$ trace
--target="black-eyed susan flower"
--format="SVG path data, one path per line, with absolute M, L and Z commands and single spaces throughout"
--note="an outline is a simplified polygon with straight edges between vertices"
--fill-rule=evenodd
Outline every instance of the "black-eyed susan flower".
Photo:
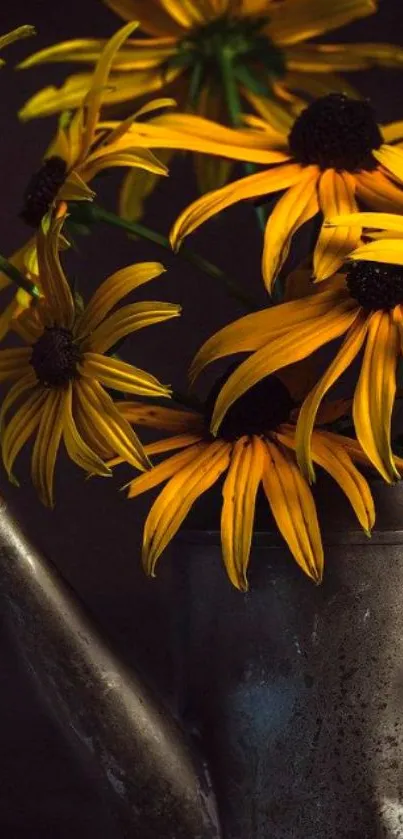
M 164 460 L 143 475 L 136 477 L 129 485 L 128 497 L 132 498 L 165 482 L 164 487 L 151 508 L 145 524 L 143 544 L 143 561 L 146 572 L 154 576 L 157 560 L 178 530 L 196 500 L 225 475 L 222 489 L 221 534 L 223 560 L 229 577 L 234 586 L 243 591 L 248 588 L 247 573 L 254 521 L 257 492 L 262 488 L 276 523 L 298 565 L 315 582 L 322 580 L 324 557 L 315 504 L 310 488 L 297 466 L 295 455 L 295 425 L 292 418 L 294 405 L 287 388 L 279 378 L 269 375 L 236 402 L 228 412 L 216 440 L 210 435 L 209 424 L 217 386 L 213 389 L 202 413 L 149 406 L 134 402 L 121 402 L 120 409 L 128 421 L 167 432 L 171 435 L 145 447 L 150 455 L 165 455 Z M 374 507 L 368 484 L 354 464 L 355 460 L 366 463 L 366 459 L 356 440 L 317 428 L 312 437 L 312 449 L 315 462 L 330 474 L 347 496 L 363 529 L 369 534 L 374 522 Z M 322 421 L 327 423 L 326 412 L 322 411 Z M 330 415 L 334 420 L 335 413 L 330 405 Z
M 154 174 L 166 175 L 166 167 L 156 159 L 152 153 L 143 148 L 135 148 L 133 138 L 122 147 L 121 141 L 135 116 L 116 124 L 113 130 L 107 131 L 99 125 L 100 110 L 108 84 L 109 73 L 114 59 L 122 45 L 136 25 L 128 23 L 108 41 L 101 52 L 97 65 L 75 113 L 65 113 L 61 118 L 56 136 L 48 148 L 42 166 L 33 176 L 27 187 L 21 216 L 31 226 L 38 227 L 43 217 L 51 207 L 61 202 L 93 199 L 94 193 L 88 185 L 98 173 L 108 168 L 121 167 L 145 170 Z M 152 110 L 154 102 L 141 110 Z M 160 101 L 155 103 L 156 109 L 162 105 Z
M 278 111 L 291 109 L 300 101 L 294 92 L 316 96 L 334 90 L 346 90 L 346 83 L 337 76 L 337 72 L 365 69 L 375 64 L 402 66 L 402 50 L 396 46 L 381 44 L 331 44 L 309 43 L 310 39 L 377 11 L 377 4 L 372 0 L 340 0 L 330 4 L 321 0 L 189 0 L 106 0 L 107 4 L 124 20 L 138 21 L 143 38 L 130 39 L 114 64 L 111 85 L 106 101 L 114 103 L 127 101 L 162 88 L 176 79 L 181 81 L 180 100 L 183 105 L 188 101 L 200 108 L 201 113 L 217 118 L 217 99 L 224 99 L 221 60 L 223 54 L 230 56 L 236 82 L 244 93 L 255 90 L 272 93 L 274 120 Z M 34 96 L 22 111 L 23 119 L 53 113 L 63 108 L 75 107 L 88 87 L 88 73 L 82 73 L 69 78 L 61 90 L 48 88 Z M 98 39 L 81 38 L 44 49 L 24 61 L 22 67 L 53 61 L 89 63 L 97 60 L 104 42 Z
M 247 120 L 255 128 L 254 135 L 261 138 L 261 149 L 271 148 L 283 153 L 283 161 L 264 171 L 250 175 L 201 197 L 185 209 L 175 223 L 171 232 L 171 242 L 178 249 L 182 240 L 206 221 L 227 207 L 243 199 L 260 198 L 283 190 L 266 224 L 262 262 L 264 281 L 269 293 L 288 254 L 293 235 L 307 221 L 320 212 L 325 216 L 357 212 L 357 201 L 375 210 L 403 211 L 403 181 L 402 150 L 389 144 L 402 135 L 402 123 L 382 127 L 377 124 L 370 103 L 349 98 L 343 94 L 329 94 L 308 106 L 293 123 L 288 134 L 276 135 L 262 119 L 253 116 Z M 360 240 L 361 228 L 357 219 L 354 224 L 333 229 L 321 226 L 313 256 L 314 275 L 319 280 L 324 280 L 335 272 Z M 207 142 L 211 123 L 199 121 L 198 130 L 203 130 Z M 238 160 L 243 133 L 237 133 L 235 156 Z M 227 128 L 225 143 L 230 143 Z M 182 133 L 186 131 L 185 118 Z
M 340 70 L 359 70 L 378 64 L 402 66 L 403 51 L 399 47 L 382 44 L 347 45 L 310 43 L 310 39 L 376 11 L 375 0 L 339 0 L 335 3 L 317 0 L 187 0 L 107 0 L 107 4 L 125 20 L 139 20 L 142 37 L 129 40 L 114 62 L 110 88 L 104 100 L 110 103 L 126 102 L 167 87 L 183 110 L 191 109 L 211 119 L 231 123 L 239 117 L 239 96 L 267 110 L 267 118 L 275 128 L 282 129 L 290 114 L 297 114 L 305 103 L 300 93 L 316 96 L 335 90 L 354 93 L 345 81 L 337 75 Z M 72 75 L 58 91 L 53 86 L 41 91 L 26 104 L 20 114 L 25 119 L 56 112 L 64 108 L 75 107 L 88 85 L 88 72 Z M 49 61 L 89 63 L 96 60 L 103 45 L 99 39 L 88 38 L 62 43 L 41 51 L 22 63 L 22 68 Z M 230 167 L 225 162 L 196 155 L 196 171 L 202 191 L 218 187 L 227 180 Z M 138 210 L 137 202 L 126 200 L 123 205 L 128 216 Z M 143 175 L 143 197 L 152 187 L 152 175 Z M 132 177 L 128 173 L 126 189 L 133 198 Z M 271 102 L 266 108 L 266 96 Z
M 382 214 L 363 214 L 339 217 L 340 226 L 359 223 L 394 228 L 395 232 L 361 245 L 353 251 L 343 270 L 320 286 L 312 287 L 312 292 L 306 296 L 245 317 L 227 326 L 207 341 L 195 358 L 191 372 L 192 379 L 210 362 L 233 353 L 246 351 L 252 353 L 229 378 L 218 397 L 212 419 L 212 432 L 216 434 L 232 404 L 264 377 L 306 357 L 334 339 L 344 337 L 343 342 L 325 371 L 303 402 L 296 429 L 296 449 L 299 463 L 304 473 L 310 480 L 314 479 L 311 444 L 315 418 L 324 397 L 357 357 L 362 356 L 361 365 L 352 405 L 352 414 L 357 438 L 368 459 L 386 481 L 392 482 L 400 477 L 391 447 L 391 423 L 396 391 L 396 373 L 403 346 L 403 238 L 398 238 L 399 231 L 403 234 L 402 217 L 387 214 L 382 218 Z
M 71 291 L 59 260 L 59 239 L 62 220 L 53 222 L 47 234 L 43 229 L 39 232 L 37 248 L 39 274 L 36 282 L 43 295 L 18 319 L 18 330 L 26 346 L 0 351 L 0 381 L 13 383 L 3 400 L 0 416 L 2 457 L 7 474 L 11 477 L 14 462 L 21 449 L 36 431 L 31 468 L 33 481 L 42 501 L 49 506 L 53 504 L 53 477 L 57 453 L 63 439 L 68 456 L 83 469 L 101 476 L 111 472 L 102 460 L 112 453 L 119 454 L 141 471 L 149 466 L 149 461 L 138 438 L 130 425 L 117 410 L 106 388 L 139 395 L 170 396 L 170 390 L 152 375 L 108 354 L 117 342 L 137 329 L 177 316 L 181 308 L 171 303 L 145 302 L 130 304 L 114 309 L 123 297 L 144 283 L 161 274 L 165 269 L 158 263 L 142 263 L 119 270 L 100 285 L 83 311 L 77 311 Z M 16 406 L 16 402 L 20 403 L 10 418 L 9 411 Z
M 0 35 L 0 51 L 16 41 L 30 37 L 36 34 L 35 26 L 27 25 L 22 25 L 11 31 L 3 35 Z M 0 67 L 5 63 L 3 59 L 0 59 Z

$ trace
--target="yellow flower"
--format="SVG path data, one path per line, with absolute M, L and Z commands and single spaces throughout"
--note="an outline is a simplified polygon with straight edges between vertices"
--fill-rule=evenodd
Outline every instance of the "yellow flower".
M 110 89 L 105 94 L 105 103 L 126 102 L 167 87 L 183 110 L 194 109 L 200 114 L 221 122 L 233 122 L 234 114 L 229 99 L 223 63 L 230 64 L 235 101 L 239 95 L 257 107 L 267 108 L 270 124 L 281 131 L 290 114 L 296 115 L 305 104 L 300 94 L 316 97 L 333 90 L 356 94 L 337 72 L 365 69 L 376 64 L 401 67 L 403 59 L 403 51 L 400 47 L 382 44 L 329 44 L 311 43 L 310 39 L 374 12 L 378 6 L 374 0 L 254 0 L 120 0 L 105 0 L 122 19 L 139 21 L 143 37 L 129 40 L 114 62 Z M 60 90 L 50 86 L 36 94 L 20 112 L 23 119 L 55 113 L 63 108 L 75 107 L 88 88 L 89 78 L 88 71 L 70 76 Z M 58 44 L 43 50 L 24 61 L 22 67 L 55 61 L 87 64 L 96 61 L 103 44 L 103 40 L 82 38 Z M 226 183 L 231 168 L 227 161 L 204 158 L 196 155 L 196 172 L 202 192 Z M 128 172 L 122 205 L 125 216 L 133 218 L 139 212 L 138 183 L 133 185 L 133 177 Z M 153 189 L 154 176 L 143 174 L 142 192 L 143 198 Z M 269 109 L 265 100 L 270 95 Z
M 43 217 L 51 207 L 60 202 L 83 200 L 91 200 L 95 194 L 87 185 L 98 173 L 108 168 L 121 167 L 145 170 L 154 174 L 167 175 L 166 167 L 147 149 L 134 147 L 133 138 L 121 149 L 121 141 L 127 132 L 135 116 L 130 117 L 125 121 L 116 123 L 113 130 L 107 131 L 99 125 L 99 115 L 107 87 L 111 66 L 122 44 L 137 24 L 126 24 L 105 45 L 89 84 L 89 88 L 83 97 L 76 112 L 63 114 L 59 122 L 59 127 L 55 138 L 48 149 L 42 166 L 33 176 L 26 190 L 25 201 L 21 216 L 31 226 L 38 227 Z M 150 103 L 141 110 L 140 114 L 169 103 L 173 100 L 163 100 Z
M 302 224 L 321 211 L 326 217 L 358 211 L 357 200 L 375 210 L 403 211 L 403 150 L 389 144 L 402 136 L 402 123 L 395 123 L 381 128 L 376 122 L 369 102 L 351 99 L 342 94 L 329 94 L 308 106 L 294 122 L 288 135 L 276 135 L 264 121 L 256 117 L 248 117 L 249 124 L 257 128 L 252 135 L 260 144 L 264 155 L 269 148 L 283 155 L 283 161 L 267 170 L 250 175 L 201 197 L 184 210 L 173 226 L 171 240 L 174 247 L 178 248 L 183 239 L 206 221 L 227 207 L 243 199 L 260 198 L 280 191 L 284 193 L 278 201 L 266 224 L 262 262 L 263 279 L 270 293 L 276 278 L 288 255 L 292 237 Z M 357 219 L 355 224 L 341 227 L 335 231 L 322 226 L 313 255 L 314 276 L 323 281 L 335 272 L 360 240 L 361 228 Z M 189 134 L 202 130 L 208 144 L 210 135 L 218 137 L 219 127 L 212 129 L 210 123 L 199 120 L 198 127 L 190 123 Z M 233 157 L 239 159 L 243 138 L 247 132 L 237 131 Z M 182 118 L 183 144 L 186 140 L 186 119 L 191 121 L 191 116 Z M 230 144 L 229 129 L 225 129 L 225 143 Z M 259 154 L 255 146 L 255 161 Z M 245 160 L 250 152 L 245 148 Z
M 296 448 L 299 465 L 310 481 L 314 479 L 311 445 L 315 417 L 325 395 L 361 353 L 362 359 L 354 394 L 352 413 L 357 438 L 368 459 L 387 482 L 392 482 L 400 477 L 391 447 L 391 421 L 396 392 L 396 370 L 403 348 L 403 220 L 400 216 L 365 213 L 341 216 L 335 220 L 341 226 L 357 224 L 388 228 L 395 231 L 360 246 L 352 252 L 345 268 L 321 286 L 311 287 L 311 294 L 242 318 L 226 327 L 208 340 L 196 356 L 191 371 L 193 380 L 205 365 L 223 356 L 246 351 L 251 354 L 227 381 L 218 397 L 212 419 L 212 432 L 216 433 L 233 403 L 264 377 L 305 358 L 329 342 L 345 335 L 343 342 L 325 371 L 305 399 L 300 412 L 296 433 Z M 310 273 L 301 271 L 300 275 L 307 281 Z
M 145 146 L 144 140 L 138 149 L 134 144 L 133 135 L 126 136 L 132 122 L 138 116 L 171 104 L 172 100 L 156 100 L 143 106 L 138 113 L 122 122 L 114 122 L 113 129 L 107 130 L 99 121 L 99 115 L 111 65 L 118 50 L 136 24 L 128 24 L 115 34 L 105 46 L 90 81 L 90 89 L 75 114 L 64 113 L 60 119 L 57 132 L 47 151 L 42 166 L 32 177 L 26 189 L 21 216 L 30 227 L 38 228 L 45 214 L 52 208 L 57 213 L 64 214 L 67 201 L 93 200 L 95 193 L 88 185 L 98 173 L 108 168 L 122 167 L 134 170 L 137 178 L 144 170 L 155 175 L 167 175 L 167 168 Z M 9 260 L 19 271 L 29 276 L 37 271 L 36 264 L 35 237 L 31 237 Z M 19 309 L 19 302 L 15 297 L 8 306 L 4 308 L 0 316 L 0 341 L 10 328 L 11 319 Z M 8 276 L 0 272 L 0 291 L 8 287 L 11 281 Z
M 107 4 L 125 21 L 138 20 L 144 38 L 130 40 L 114 64 L 111 89 L 104 100 L 113 103 L 127 101 L 163 87 L 179 77 L 182 83 L 181 102 L 197 99 L 197 92 L 203 89 L 202 113 L 217 116 L 217 83 L 220 73 L 217 56 L 224 51 L 230 54 L 243 93 L 248 93 L 251 73 L 255 82 L 252 87 L 271 89 L 275 97 L 273 117 L 300 102 L 290 91 L 304 91 L 310 96 L 317 96 L 332 90 L 346 90 L 346 83 L 337 76 L 337 72 L 365 69 L 376 64 L 401 67 L 403 56 L 400 47 L 382 44 L 331 44 L 309 43 L 310 39 L 377 11 L 377 4 L 372 0 L 337 0 L 336 4 L 321 0 L 167 0 L 106 0 Z M 61 89 L 47 88 L 32 98 L 23 109 L 21 117 L 26 118 L 53 113 L 65 107 L 75 107 L 88 87 L 88 73 L 71 76 Z M 44 49 L 25 60 L 20 66 L 25 67 L 51 61 L 88 63 L 96 61 L 104 42 L 98 39 L 80 38 Z
M 166 481 L 165 486 L 151 508 L 145 524 L 143 544 L 143 562 L 146 572 L 154 576 L 157 560 L 178 530 L 197 498 L 209 489 L 226 473 L 222 490 L 221 535 L 223 559 L 229 577 L 234 586 L 243 591 L 248 588 L 247 575 L 257 493 L 261 484 L 277 525 L 298 565 L 314 582 L 321 582 L 323 571 L 323 549 L 314 500 L 308 484 L 298 469 L 295 456 L 295 426 L 292 419 L 293 402 L 286 387 L 277 377 L 271 376 L 264 380 L 233 406 L 222 425 L 219 437 L 214 440 L 209 433 L 208 428 L 216 387 L 212 393 L 202 414 L 129 402 L 120 403 L 120 410 L 128 421 L 170 432 L 171 436 L 146 446 L 148 454 L 165 454 L 176 451 L 146 473 L 130 481 L 128 496 L 132 498 Z M 339 485 L 348 498 L 363 529 L 369 534 L 374 522 L 374 506 L 367 482 L 354 465 L 354 460 L 366 463 L 366 459 L 355 440 L 319 428 L 313 433 L 312 445 L 314 461 L 326 470 Z M 333 420 L 337 414 L 330 405 L 330 416 Z M 322 411 L 321 421 L 327 422 L 326 412 Z
M 28 439 L 37 431 L 32 457 L 32 478 L 42 501 L 48 505 L 53 505 L 53 475 L 57 454 L 62 438 L 69 457 L 84 470 L 100 475 L 106 475 L 111 472 L 102 460 L 112 452 L 119 454 L 141 471 L 150 464 L 141 444 L 128 422 L 120 415 L 105 387 L 139 395 L 170 396 L 170 390 L 151 375 L 107 354 L 117 342 L 139 328 L 177 316 L 181 308 L 171 303 L 147 302 L 127 305 L 110 313 L 123 296 L 165 271 L 160 263 L 142 263 L 121 269 L 103 282 L 82 312 L 78 312 L 59 260 L 60 220 L 53 222 L 48 233 L 41 229 L 37 243 L 39 274 L 38 281 L 43 296 L 31 306 L 18 321 L 18 330 L 27 346 L 0 350 L 0 381 L 14 382 L 3 400 L 0 416 L 2 457 L 7 473 L 11 477 L 15 458 Z M 5 418 L 17 400 L 21 402 L 10 419 Z
M 35 27 L 28 25 L 23 25 L 9 32 L 4 35 L 0 36 L 0 52 L 4 48 L 18 40 L 35 35 L 36 33 Z M 4 65 L 5 62 L 0 58 L 0 66 Z

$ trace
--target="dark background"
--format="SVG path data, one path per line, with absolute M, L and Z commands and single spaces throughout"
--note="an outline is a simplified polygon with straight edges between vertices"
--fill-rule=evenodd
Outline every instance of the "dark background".
M 22 488 L 14 489 L 0 472 L 0 492 L 6 497 L 39 548 L 51 557 L 84 601 L 102 629 L 129 660 L 139 665 L 160 685 L 169 678 L 170 661 L 167 651 L 168 628 L 176 605 L 169 595 L 167 559 L 161 561 L 157 581 L 145 580 L 139 562 L 142 516 L 148 505 L 148 498 L 129 502 L 118 490 L 127 474 L 118 473 L 112 481 L 85 480 L 83 474 L 61 459 L 57 469 L 55 510 L 50 512 L 40 505 L 30 485 L 28 455 L 21 456 L 19 466 Z M 0 706 L 0 835 L 7 838 L 93 836 L 99 829 L 96 802 L 80 768 L 40 704 L 8 638 L 0 616 L 1 681 Z M 39 36 L 6 49 L 7 67 L 1 71 L 0 122 L 1 197 L 0 204 L 0 254 L 9 255 L 26 239 L 27 231 L 18 217 L 24 186 L 38 165 L 55 128 L 55 119 L 37 120 L 22 127 L 15 113 L 31 94 L 44 85 L 62 81 L 66 68 L 48 65 L 28 71 L 13 71 L 18 59 L 43 46 L 77 36 L 111 36 L 119 21 L 99 0 L 75 0 L 65 3 L 52 0 L 3 0 L 0 9 L 0 34 L 26 22 L 36 25 Z M 170 271 L 140 292 L 145 299 L 163 299 L 181 303 L 185 310 L 181 320 L 144 330 L 125 344 L 125 357 L 178 388 L 185 388 L 187 365 L 204 337 L 243 312 L 213 281 L 153 246 L 128 240 L 119 232 L 104 230 L 81 242 L 81 253 L 69 255 L 70 269 L 76 276 L 85 295 L 112 271 L 129 263 L 146 259 L 161 259 Z M 191 245 L 228 270 L 264 300 L 259 271 L 259 240 L 251 208 L 242 207 L 229 211 L 224 218 L 210 224 L 194 236 Z M 189 163 L 178 179 L 176 163 L 170 181 L 164 181 L 148 205 L 147 223 L 166 233 L 177 213 L 196 193 Z M 402 75 L 394 71 L 375 70 L 349 77 L 364 94 L 371 96 L 381 122 L 403 117 Z M 379 14 L 354 24 L 333 39 L 402 42 L 403 7 L 399 0 L 381 0 Z M 114 175 L 104 179 L 99 193 L 107 206 L 114 208 L 118 178 Z

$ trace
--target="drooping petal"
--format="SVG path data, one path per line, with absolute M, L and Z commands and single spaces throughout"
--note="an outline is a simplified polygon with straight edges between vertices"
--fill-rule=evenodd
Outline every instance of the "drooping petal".
M 132 168 L 125 175 L 119 196 L 119 215 L 126 220 L 136 221 L 143 215 L 144 209 L 144 203 L 151 193 L 156 185 L 159 176 L 142 169 Z M 158 154 L 160 162 L 166 165 L 170 162 L 173 152 L 172 150 L 159 150 Z
M 179 449 L 183 449 L 194 445 L 205 440 L 205 434 L 201 433 L 197 435 L 188 433 L 188 434 L 177 435 L 145 445 L 145 450 L 148 456 L 149 455 L 161 454 Z
M 188 411 L 171 408 L 162 407 L 158 405 L 151 405 L 135 401 L 123 400 L 124 401 L 115 403 L 122 415 L 130 422 L 143 426 L 163 430 L 174 433 L 196 432 L 203 429 L 203 418 L 201 414 L 195 413 Z
M 36 389 L 33 393 L 29 395 L 21 406 L 12 417 L 5 428 L 1 432 L 1 441 L 3 464 L 10 480 L 14 480 L 12 474 L 12 470 L 15 459 L 22 448 L 33 433 L 40 421 L 42 413 L 48 394 L 44 389 Z
M 157 262 L 146 262 L 131 265 L 118 271 L 105 280 L 97 289 L 85 309 L 83 314 L 76 324 L 76 336 L 81 337 L 94 331 L 109 312 L 122 298 L 143 284 L 161 275 L 166 270 L 162 264 Z
M 391 445 L 391 419 L 396 390 L 396 372 L 397 360 L 400 349 L 399 331 L 389 312 L 377 311 L 372 314 L 368 326 L 368 336 L 360 374 L 353 401 L 353 418 L 358 440 L 369 459 L 385 480 L 390 483 L 400 477 L 395 465 Z
M 285 448 L 266 440 L 266 462 L 263 469 L 262 478 L 263 487 L 276 523 L 297 563 L 307 575 L 317 583 L 322 580 L 324 559 L 322 543 L 315 505 L 309 486 L 299 471 L 293 457 Z
M 147 573 L 154 577 L 156 563 L 160 555 L 176 533 L 197 498 L 211 487 L 218 479 L 228 466 L 231 444 L 220 440 L 210 444 L 195 458 L 170 479 L 152 506 L 145 523 L 142 556 L 144 567 Z
M 340 349 L 317 384 L 305 399 L 299 414 L 296 432 L 296 447 L 298 463 L 304 475 L 311 481 L 315 481 L 315 476 L 310 449 L 311 437 L 318 409 L 324 396 L 350 365 L 359 352 L 366 338 L 368 324 L 365 315 L 359 310 Z
M 129 485 L 127 498 L 133 498 L 155 487 L 171 478 L 174 475 L 179 474 L 182 468 L 195 461 L 204 452 L 210 447 L 211 443 L 203 441 L 181 451 L 173 455 L 132 480 Z
M 325 3 L 321 0 L 286 0 L 286 2 L 270 4 L 270 20 L 268 28 L 268 33 L 277 45 L 287 45 L 300 42 L 347 24 L 354 20 L 371 14 L 376 11 L 376 6 L 373 0 L 338 0 L 337 5 Z
M 355 320 L 357 313 L 356 303 L 349 298 L 343 303 L 335 307 L 329 312 L 319 317 L 316 322 L 312 321 L 307 325 L 303 325 L 293 330 L 290 334 L 276 338 L 272 342 L 268 334 L 266 345 L 240 364 L 224 385 L 216 401 L 211 424 L 211 433 L 216 434 L 225 415 L 234 402 L 255 384 L 263 378 L 290 364 L 300 360 L 309 355 L 328 342 L 344 334 Z
M 373 154 L 380 164 L 394 176 L 398 181 L 403 182 L 403 149 L 394 146 L 384 145 L 377 150 L 373 150 Z
M 385 143 L 392 143 L 398 140 L 403 140 L 403 121 L 397 121 L 380 126 L 382 135 Z
M 101 172 L 106 169 L 119 168 L 133 168 L 143 170 L 161 177 L 168 174 L 166 167 L 151 152 L 146 149 L 128 148 L 124 150 L 115 151 L 113 147 L 111 149 L 107 146 L 95 154 L 88 157 L 80 168 L 80 172 L 85 180 L 91 181 Z
M 86 352 L 77 366 L 78 372 L 86 379 L 96 379 L 107 387 L 120 391 L 148 397 L 168 397 L 171 392 L 169 387 L 160 383 L 154 376 L 144 371 L 118 359 L 93 352 Z
M 0 350 L 0 382 L 5 381 L 8 379 L 20 378 L 31 370 L 29 363 L 32 351 L 30 347 L 25 348 L 7 349 Z
M 369 535 L 375 521 L 375 511 L 374 504 L 369 486 L 366 480 L 353 463 L 348 447 L 344 442 L 345 438 L 340 435 L 336 435 L 323 431 L 314 430 L 311 443 L 312 455 L 314 462 L 326 470 L 338 484 L 349 500 L 358 519 L 365 532 Z M 295 435 L 295 430 L 290 426 L 286 433 L 276 433 L 276 437 L 285 445 L 295 451 L 296 446 Z
M 179 26 L 185 29 L 190 29 L 204 22 L 204 16 L 201 12 L 204 3 L 199 0 L 159 0 L 159 4 Z
M 282 304 L 281 309 L 273 307 L 244 316 L 223 328 L 209 338 L 202 346 L 191 363 L 189 374 L 189 379 L 193 383 L 205 366 L 222 357 L 239 352 L 253 352 L 267 345 L 269 335 L 271 340 L 287 334 L 296 328 L 312 323 L 312 327 L 316 328 L 316 321 L 340 303 L 345 298 L 344 277 L 341 282 L 337 280 L 329 289 L 304 297 L 303 301 L 298 299 Z
M 234 586 L 242 591 L 246 591 L 248 587 L 246 572 L 248 567 L 254 520 L 256 495 L 262 476 L 265 459 L 265 453 L 264 444 L 257 436 L 251 437 L 242 437 L 235 442 L 232 448 L 230 463 L 223 488 L 223 501 L 221 517 L 221 537 L 223 560 L 229 577 Z
M 89 335 L 83 344 L 83 349 L 89 349 L 98 353 L 105 353 L 115 344 L 123 338 L 133 332 L 145 327 L 177 317 L 181 314 L 181 307 L 175 304 L 151 301 L 142 302 L 124 306 L 112 314 L 99 325 L 94 332 Z
M 66 391 L 59 389 L 49 389 L 41 414 L 39 425 L 32 454 L 31 471 L 33 483 L 43 504 L 49 507 L 53 507 L 53 479 L 56 459 L 63 431 L 64 407 L 66 396 Z
M 150 464 L 140 441 L 131 426 L 121 415 L 115 406 L 112 399 L 103 389 L 96 379 L 78 379 L 75 384 L 75 394 L 81 404 L 81 408 L 89 424 L 93 426 L 95 439 L 100 438 L 103 442 L 104 449 L 109 449 L 112 455 L 118 455 L 141 472 L 149 468 Z
M 374 212 L 356 212 L 352 214 L 330 215 L 325 221 L 323 226 L 330 227 L 343 225 L 353 225 L 362 224 L 362 228 L 370 228 L 403 232 L 403 216 L 392 213 Z
M 67 389 L 64 402 L 63 427 L 63 437 L 68 456 L 80 467 L 85 470 L 90 474 L 94 474 L 102 476 L 109 476 L 112 474 L 110 469 L 92 449 L 87 444 L 80 434 L 77 427 L 73 414 L 73 399 L 72 401 L 73 389 L 70 382 Z
M 302 225 L 316 214 L 319 210 L 317 194 L 317 184 L 319 176 L 318 166 L 308 166 L 301 173 L 297 183 L 288 190 L 277 203 L 266 224 L 262 262 L 263 279 L 268 292 L 271 293 L 276 277 L 288 255 L 293 235 Z
M 49 220 L 45 217 L 37 237 L 37 249 L 40 283 L 44 298 L 44 303 L 42 311 L 47 326 L 56 325 L 71 328 L 74 318 L 74 303 L 67 279 L 62 268 L 59 257 L 60 235 L 64 221 L 64 217 L 51 221 L 48 229 Z
M 380 212 L 403 212 L 403 190 L 396 185 L 378 169 L 371 172 L 362 171 L 354 175 L 356 183 L 356 197 L 368 207 Z
M 280 166 L 273 169 L 253 174 L 229 184 L 198 199 L 186 208 L 180 215 L 174 224 L 170 234 L 170 240 L 174 250 L 178 250 L 183 239 L 211 217 L 216 215 L 231 205 L 245 199 L 254 198 L 288 188 L 301 180 L 301 167 L 294 163 Z
M 314 252 L 314 274 L 318 281 L 325 280 L 337 271 L 351 252 L 358 246 L 362 232 L 362 228 L 359 223 L 353 226 L 341 226 L 336 228 L 322 227 Z M 333 216 L 358 212 L 358 208 L 355 198 L 355 182 L 353 176 L 346 172 L 338 172 L 332 169 L 328 169 L 321 175 L 319 183 L 319 205 L 325 219 Z
M 25 375 L 19 377 L 15 383 L 7 392 L 2 401 L 0 413 L 0 431 L 3 427 L 4 421 L 7 413 L 13 404 L 26 392 L 36 388 L 37 384 L 36 376 L 32 367 Z

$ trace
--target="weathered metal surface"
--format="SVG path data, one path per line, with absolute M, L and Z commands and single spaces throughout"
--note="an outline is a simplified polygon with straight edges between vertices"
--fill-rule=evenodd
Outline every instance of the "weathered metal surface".
M 0 595 L 22 653 L 53 712 L 71 741 L 78 746 L 93 778 L 118 818 L 120 836 L 150 839 L 219 839 L 214 799 L 206 770 L 183 731 L 160 702 L 147 688 L 139 676 L 126 668 L 98 634 L 74 595 L 49 562 L 35 550 L 3 504 L 0 509 Z
M 184 533 L 173 548 L 178 598 L 177 615 L 181 615 L 182 661 L 180 672 L 183 711 L 198 731 L 209 759 L 225 839 L 403 839 L 403 487 L 374 486 L 378 509 L 377 530 L 370 541 L 359 531 L 343 499 L 325 483 L 318 488 L 325 521 L 326 569 L 323 585 L 316 587 L 299 570 L 277 536 L 257 533 L 250 566 L 250 592 L 244 595 L 231 588 L 222 568 L 218 533 Z

